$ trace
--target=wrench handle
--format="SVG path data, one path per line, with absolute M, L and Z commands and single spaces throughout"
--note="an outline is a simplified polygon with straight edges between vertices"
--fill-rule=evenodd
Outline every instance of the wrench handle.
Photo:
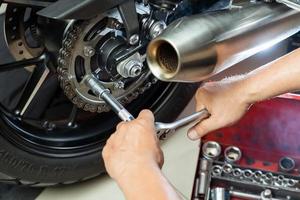
M 202 110 L 188 116 L 171 123 L 164 123 L 156 122 L 155 125 L 157 131 L 166 130 L 174 130 L 186 125 L 187 125 L 193 122 L 194 125 L 207 118 L 211 115 L 209 113 L 206 108 Z

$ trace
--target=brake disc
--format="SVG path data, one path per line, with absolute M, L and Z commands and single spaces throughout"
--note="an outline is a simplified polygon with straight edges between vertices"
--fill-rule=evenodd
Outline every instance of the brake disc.
M 27 59 L 39 56 L 43 52 L 44 48 L 41 42 L 37 32 L 37 16 L 35 12 L 32 8 L 18 7 L 13 5 L 9 5 L 6 7 L 5 18 L 5 34 L 7 45 L 13 57 L 17 60 Z

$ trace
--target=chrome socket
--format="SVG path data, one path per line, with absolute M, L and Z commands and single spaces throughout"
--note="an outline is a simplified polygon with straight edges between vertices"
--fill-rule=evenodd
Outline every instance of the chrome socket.
M 239 168 L 235 168 L 233 171 L 233 176 L 237 178 L 239 178 L 243 175 L 243 171 Z
M 218 159 L 220 155 L 222 150 L 220 144 L 216 142 L 212 141 L 209 141 L 204 144 L 203 143 L 202 152 L 203 156 L 207 159 L 212 160 L 216 160 Z
M 253 182 L 251 181 L 254 179 L 252 179 L 254 175 L 253 171 L 249 169 L 247 169 L 243 171 L 242 175 L 245 180 Z
M 263 172 L 261 171 L 256 171 L 254 172 L 254 176 L 253 176 L 255 181 L 260 183 L 262 180 Z
M 229 163 L 225 163 L 221 166 L 222 165 L 213 165 L 211 173 L 214 178 L 222 177 L 228 180 L 236 180 L 241 181 L 247 183 L 251 183 L 258 184 L 263 187 L 274 187 L 274 186 L 280 189 L 285 189 L 287 188 L 300 191 L 300 187 L 299 180 L 288 177 L 283 175 L 279 175 L 275 173 L 269 172 L 263 172 L 258 170 L 244 169 L 234 167 L 230 164 Z
M 272 173 L 267 173 L 263 175 L 262 176 L 262 183 L 266 185 L 272 185 L 274 180 L 274 177 Z
M 279 164 L 279 170 L 283 172 L 290 172 L 294 170 L 295 168 L 295 164 L 296 166 L 294 159 L 293 159 L 289 157 L 284 157 L 280 159 Z
M 287 183 L 287 187 L 292 187 L 290 188 L 297 186 L 295 185 L 299 182 L 295 181 L 297 180 L 289 179 Z
M 230 146 L 225 149 L 224 154 L 225 162 L 227 162 L 233 164 L 239 162 L 242 156 L 242 152 L 241 151 L 238 147 L 234 146 Z
M 215 176 L 221 176 L 222 174 L 223 169 L 222 166 L 218 165 L 214 165 L 216 166 L 213 166 L 212 171 L 212 175 Z
M 223 173 L 228 175 L 231 174 L 233 172 L 233 168 L 231 164 L 224 164 L 222 168 L 222 171 L 225 172 Z

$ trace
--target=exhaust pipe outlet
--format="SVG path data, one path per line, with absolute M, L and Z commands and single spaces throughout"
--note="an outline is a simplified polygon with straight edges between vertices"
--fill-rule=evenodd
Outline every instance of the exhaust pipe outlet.
M 251 4 L 243 5 L 239 8 L 214 12 L 202 15 L 196 15 L 182 18 L 170 24 L 168 28 L 158 37 L 149 44 L 147 51 L 147 61 L 150 69 L 155 76 L 162 81 L 183 82 L 199 82 L 219 73 L 232 66 L 269 47 L 287 38 L 300 31 L 300 13 L 281 4 L 265 3 L 259 3 Z

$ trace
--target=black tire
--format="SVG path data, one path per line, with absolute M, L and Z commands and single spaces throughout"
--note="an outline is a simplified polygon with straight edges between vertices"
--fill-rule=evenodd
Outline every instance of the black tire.
M 12 129 L 7 125 L 7 121 L 2 118 L 0 120 L 0 180 L 3 182 L 34 186 L 48 186 L 60 184 L 68 184 L 85 180 L 99 175 L 100 174 L 105 172 L 100 150 L 83 156 L 78 156 L 66 158 L 58 158 L 47 156 L 43 156 L 30 152 L 25 151 L 19 146 L 17 146 L 15 142 L 8 139 L 7 135 L 14 134 Z M 194 94 L 197 88 L 197 84 L 174 84 L 171 94 L 170 92 L 163 101 L 157 102 L 160 106 L 156 111 L 156 119 L 160 121 L 170 121 L 175 119 L 185 107 Z M 104 144 L 105 143 L 101 143 L 101 150 Z

